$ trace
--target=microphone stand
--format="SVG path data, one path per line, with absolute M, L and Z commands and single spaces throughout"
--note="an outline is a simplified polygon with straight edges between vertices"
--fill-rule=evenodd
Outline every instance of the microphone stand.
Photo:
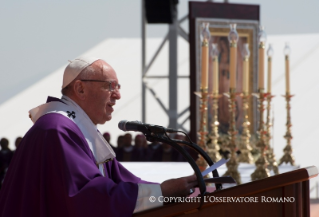
M 169 139 L 177 143 L 182 143 L 192 148 L 193 149 L 202 156 L 209 165 L 210 166 L 214 165 L 214 163 L 208 155 L 201 147 L 194 143 L 193 142 L 189 142 L 181 140 Z M 217 169 L 215 169 L 212 173 L 213 177 L 219 177 L 219 175 Z M 223 185 L 215 183 L 216 190 L 222 190 L 222 186 Z
M 204 200 L 204 196 L 206 195 L 206 185 L 200 170 L 195 161 L 185 149 L 177 143 L 182 143 L 194 149 L 203 157 L 211 167 L 214 163 L 204 150 L 200 147 L 191 141 L 190 142 L 179 140 L 171 140 L 167 134 L 167 130 L 168 132 L 173 129 L 166 129 L 161 126 L 149 125 L 151 126 L 144 125 L 144 129 L 137 130 L 144 134 L 147 140 L 151 142 L 158 141 L 168 144 L 175 148 L 188 162 L 192 167 L 196 175 L 201 195 L 201 199 L 199 209 L 200 209 L 203 204 Z M 213 172 L 212 170 L 213 177 L 220 177 L 216 168 Z M 222 184 L 215 184 L 217 190 L 222 190 Z M 120 129 L 124 131 L 128 131 L 125 129 L 123 130 L 123 126 L 119 126 Z M 177 133 L 178 131 L 173 130 L 174 133 Z
M 188 162 L 192 167 L 196 175 L 199 186 L 200 191 L 201 195 L 201 200 L 199 208 L 201 207 L 204 201 L 204 197 L 206 194 L 206 185 L 204 181 L 203 177 L 199 168 L 194 160 L 187 151 L 180 146 L 174 141 L 166 138 L 167 136 L 164 127 L 162 132 L 157 132 L 145 133 L 146 139 L 151 142 L 158 141 L 166 143 L 170 145 L 180 152 L 187 160 Z M 166 137 L 164 136 L 165 134 L 166 136 Z

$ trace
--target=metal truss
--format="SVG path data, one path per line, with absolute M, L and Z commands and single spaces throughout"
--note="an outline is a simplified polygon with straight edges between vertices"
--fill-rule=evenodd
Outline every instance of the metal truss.
M 169 24 L 169 30 L 161 43 L 151 59 L 149 63 L 146 63 L 146 24 L 145 7 L 144 0 L 142 0 L 142 122 L 145 123 L 146 121 L 146 90 L 148 90 L 155 99 L 166 114 L 169 119 L 169 127 L 175 129 L 180 129 L 184 131 L 187 131 L 184 126 L 185 122 L 190 119 L 190 114 L 183 120 L 179 122 L 180 117 L 181 117 L 187 112 L 189 112 L 189 106 L 182 111 L 178 115 L 177 108 L 178 97 L 177 88 L 177 83 L 178 79 L 189 79 L 189 76 L 178 76 L 177 73 L 178 69 L 177 60 L 177 39 L 179 35 L 189 43 L 189 37 L 185 30 L 179 25 L 189 17 L 186 15 L 181 19 L 177 21 L 177 8 L 174 13 L 173 18 L 173 23 Z M 163 47 L 166 42 L 170 43 L 169 44 L 169 72 L 167 76 L 148 76 L 147 73 L 161 51 Z M 147 84 L 147 79 L 169 79 L 169 105 L 167 109 L 161 99 L 157 95 L 154 89 Z

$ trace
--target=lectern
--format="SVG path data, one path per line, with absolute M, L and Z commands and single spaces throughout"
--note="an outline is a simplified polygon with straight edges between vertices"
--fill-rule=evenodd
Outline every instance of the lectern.
M 281 174 L 260 180 L 213 192 L 206 195 L 206 200 L 200 208 L 200 202 L 187 202 L 171 204 L 134 214 L 133 217 L 162 216 L 173 216 L 202 217 L 206 216 L 227 217 L 243 216 L 248 217 L 306 217 L 310 217 L 309 183 L 309 179 L 318 176 L 318 169 L 314 166 L 304 168 Z M 250 198 L 254 198 L 254 201 L 248 202 Z M 237 201 L 242 199 L 242 202 Z M 219 202 L 223 200 L 226 202 Z

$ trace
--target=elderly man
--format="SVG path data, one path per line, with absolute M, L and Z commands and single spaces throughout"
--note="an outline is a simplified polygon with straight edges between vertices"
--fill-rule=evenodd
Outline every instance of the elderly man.
M 150 203 L 149 196 L 187 196 L 197 183 L 195 176 L 191 176 L 177 179 L 168 180 L 160 184 L 146 182 L 135 176 L 127 170 L 116 160 L 114 152 L 97 129 L 96 124 L 103 124 L 112 118 L 113 107 L 120 98 L 120 86 L 114 69 L 103 60 L 95 58 L 79 58 L 72 61 L 66 68 L 64 72 L 62 91 L 63 95 L 61 99 L 49 97 L 47 103 L 35 108 L 30 111 L 30 116 L 35 125 L 24 136 L 8 170 L 0 195 L 0 217 L 33 216 L 66 216 L 70 217 L 91 216 L 97 217 L 102 216 L 131 216 L 135 212 L 163 205 L 158 202 Z

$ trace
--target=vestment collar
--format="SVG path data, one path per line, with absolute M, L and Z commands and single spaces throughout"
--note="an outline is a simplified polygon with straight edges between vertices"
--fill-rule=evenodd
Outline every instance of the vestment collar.
M 101 164 L 115 158 L 115 154 L 112 148 L 97 129 L 97 127 L 79 105 L 74 102 L 73 100 L 66 96 L 61 96 L 63 98 L 59 99 L 52 97 L 48 97 L 47 103 L 41 105 L 29 111 L 30 117 L 34 124 L 41 116 L 50 113 L 58 113 L 63 115 L 74 122 L 79 128 L 83 134 L 95 158 L 97 164 Z

